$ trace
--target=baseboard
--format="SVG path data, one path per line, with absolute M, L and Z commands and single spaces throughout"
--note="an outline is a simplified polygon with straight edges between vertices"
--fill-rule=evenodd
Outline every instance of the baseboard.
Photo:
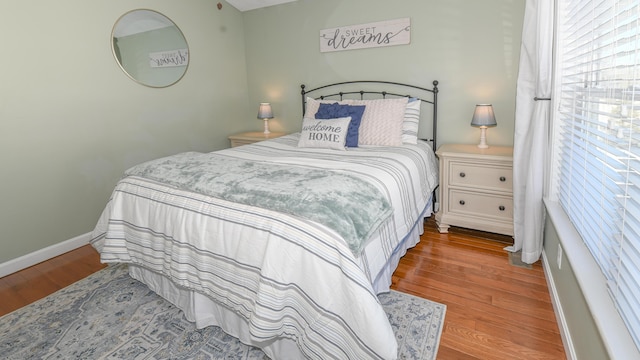
M 83 246 L 89 243 L 91 233 L 87 233 L 73 238 L 50 246 L 0 264 L 0 278 L 29 267 Z
M 559 329 L 566 355 L 567 360 L 578 360 L 566 319 L 559 297 L 558 293 L 546 254 L 543 249 L 542 256 L 542 263 L 546 280 L 550 294 Z

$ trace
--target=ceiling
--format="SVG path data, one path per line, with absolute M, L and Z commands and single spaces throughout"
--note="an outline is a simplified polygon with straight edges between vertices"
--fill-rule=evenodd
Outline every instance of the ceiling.
M 226 0 L 227 4 L 228 3 L 240 11 L 246 11 L 264 7 L 266 7 L 286 3 L 295 1 L 297 0 Z

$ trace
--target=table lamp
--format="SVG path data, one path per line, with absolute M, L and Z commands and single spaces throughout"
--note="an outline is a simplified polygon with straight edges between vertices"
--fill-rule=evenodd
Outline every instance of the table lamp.
M 264 134 L 270 134 L 268 123 L 269 119 L 273 118 L 273 114 L 270 103 L 260 103 L 257 118 L 265 120 L 264 121 Z
M 478 127 L 481 129 L 481 133 L 480 142 L 477 146 L 483 149 L 489 147 L 486 142 L 486 131 L 487 127 L 497 126 L 497 124 L 492 106 L 491 104 L 477 104 L 471 121 L 471 126 Z

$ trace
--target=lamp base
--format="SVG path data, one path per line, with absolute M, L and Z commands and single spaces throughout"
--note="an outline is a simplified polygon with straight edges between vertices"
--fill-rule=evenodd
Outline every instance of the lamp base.
M 269 129 L 268 123 L 268 119 L 265 118 L 264 121 L 264 129 L 263 133 L 266 135 L 270 134 L 271 133 Z
M 478 148 L 485 149 L 489 147 L 487 143 L 486 142 L 486 131 L 487 127 L 485 126 L 480 126 L 481 134 L 480 138 L 480 142 L 477 146 Z

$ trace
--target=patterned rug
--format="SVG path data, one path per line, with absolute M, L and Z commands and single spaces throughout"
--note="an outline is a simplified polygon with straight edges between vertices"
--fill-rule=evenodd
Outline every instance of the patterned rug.
M 226 359 L 269 359 L 260 349 L 248 346 L 214 326 L 198 329 L 190 322 L 185 319 L 181 311 L 151 291 L 143 284 L 128 276 L 126 264 L 108 267 L 39 301 L 0 318 L 0 359 L 7 359 Z M 435 359 L 444 320 L 446 305 L 398 292 L 392 291 L 379 297 L 394 329 L 399 346 L 399 359 Z

